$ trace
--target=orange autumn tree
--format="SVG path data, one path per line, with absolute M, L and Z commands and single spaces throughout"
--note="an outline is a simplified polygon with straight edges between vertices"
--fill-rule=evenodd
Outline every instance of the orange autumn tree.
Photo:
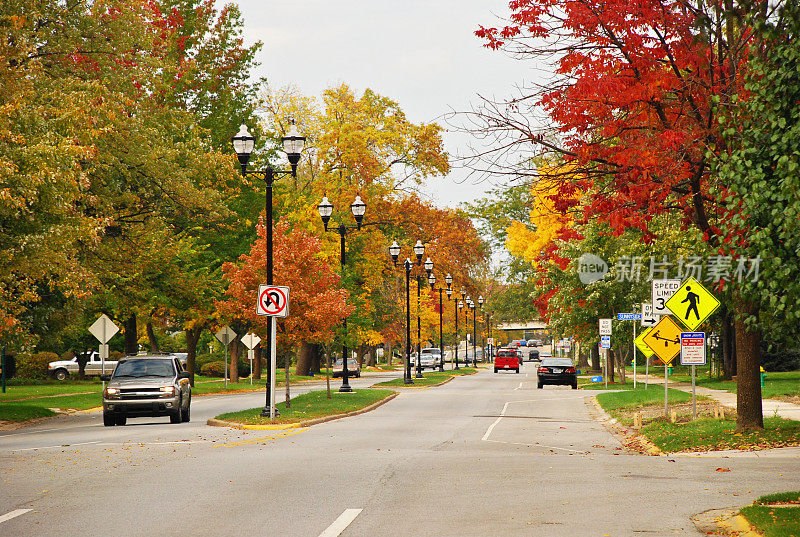
M 322 249 L 319 238 L 302 229 L 291 229 L 285 220 L 281 220 L 274 228 L 273 259 L 276 285 L 290 287 L 289 316 L 280 320 L 278 339 L 289 346 L 296 346 L 300 341 L 325 342 L 331 340 L 337 327 L 354 309 L 347 304 L 348 291 L 339 287 L 340 276 L 331 269 L 331 263 Z M 252 246 L 249 254 L 243 254 L 237 263 L 227 263 L 223 265 L 223 272 L 230 283 L 225 293 L 228 298 L 217 303 L 222 315 L 250 325 L 255 333 L 266 339 L 268 326 L 267 317 L 256 314 L 256 298 L 258 286 L 267 282 L 267 263 L 266 230 L 262 223 L 258 227 L 258 238 Z

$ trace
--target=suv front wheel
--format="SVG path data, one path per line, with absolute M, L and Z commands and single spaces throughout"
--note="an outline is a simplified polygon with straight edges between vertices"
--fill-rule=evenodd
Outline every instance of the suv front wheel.
M 190 398 L 187 404 L 185 409 L 182 408 L 180 411 L 181 421 L 184 422 L 189 422 L 190 420 L 190 408 L 191 400 Z

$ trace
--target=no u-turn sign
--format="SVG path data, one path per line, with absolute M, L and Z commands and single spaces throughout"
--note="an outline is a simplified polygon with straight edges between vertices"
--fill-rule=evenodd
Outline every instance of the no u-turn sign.
M 256 308 L 258 315 L 262 315 L 280 317 L 287 317 L 289 310 L 289 287 L 265 285 L 259 285 Z

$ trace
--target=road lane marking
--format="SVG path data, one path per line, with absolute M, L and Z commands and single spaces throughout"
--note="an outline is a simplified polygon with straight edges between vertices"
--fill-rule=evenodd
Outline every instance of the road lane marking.
M 508 406 L 511 402 L 506 402 L 499 416 L 496 420 L 487 430 L 485 434 L 482 438 L 483 441 L 486 441 L 491 434 L 495 426 L 500 422 L 502 418 L 505 414 Z
M 262 442 L 295 435 L 303 432 L 309 427 L 302 427 L 304 428 L 293 429 L 269 436 L 242 441 L 218 445 L 218 447 L 234 447 L 249 444 Z
M 353 521 L 361 513 L 362 509 L 346 509 L 328 528 L 319 535 L 319 537 L 338 537 Z
M 1 516 L 0 517 L 0 523 L 5 522 L 33 510 L 33 509 L 17 509 Z

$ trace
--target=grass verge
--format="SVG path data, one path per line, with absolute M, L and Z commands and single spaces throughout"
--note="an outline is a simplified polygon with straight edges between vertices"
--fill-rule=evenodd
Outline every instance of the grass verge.
M 0 404 L 0 420 L 11 421 L 22 421 L 38 417 L 52 416 L 56 413 L 49 409 L 74 410 L 85 410 L 103 405 L 99 387 L 96 392 L 78 394 L 46 396 L 26 399 L 19 401 L 5 401 Z
M 331 392 L 332 398 L 328 400 L 326 390 L 315 391 L 304 394 L 291 399 L 291 407 L 287 409 L 285 402 L 278 403 L 276 407 L 281 415 L 273 421 L 260 415 L 263 407 L 222 414 L 216 417 L 221 420 L 253 425 L 288 424 L 360 410 L 392 395 L 395 391 L 384 389 L 363 389 L 349 393 Z
M 658 404 L 663 406 L 664 396 L 664 385 L 650 385 L 646 388 L 639 382 L 635 391 L 631 382 L 623 385 L 614 385 L 614 390 L 624 390 L 617 392 L 598 394 L 596 399 L 604 409 L 613 414 L 616 410 L 635 411 L 641 408 Z M 681 403 L 691 400 L 691 394 L 678 390 L 669 388 L 668 393 L 668 403 Z
M 788 503 L 800 503 L 800 492 L 789 492 L 764 496 L 756 500 L 753 505 L 741 509 L 740 513 L 761 533 L 767 537 L 795 537 L 800 535 L 800 507 L 795 506 L 789 507 L 783 507 Z
M 55 415 L 55 412 L 47 408 L 31 405 L 15 403 L 3 403 L 0 407 L 0 420 L 16 422 L 28 420 L 41 417 L 47 417 Z
M 465 368 L 463 367 L 457 370 L 433 371 L 425 373 L 423 379 L 414 378 L 414 383 L 410 385 L 415 387 L 436 385 L 456 376 L 470 375 L 475 373 L 477 369 L 471 368 Z M 374 386 L 385 387 L 398 387 L 409 386 L 404 383 L 404 378 L 395 379 L 375 384 Z
M 766 418 L 764 422 L 765 430 L 742 433 L 736 432 L 736 420 L 724 419 L 702 418 L 684 423 L 670 423 L 662 418 L 651 422 L 642 428 L 641 433 L 664 452 L 701 451 L 713 451 L 726 449 L 753 450 L 776 448 L 800 444 L 800 422 L 778 418 Z

